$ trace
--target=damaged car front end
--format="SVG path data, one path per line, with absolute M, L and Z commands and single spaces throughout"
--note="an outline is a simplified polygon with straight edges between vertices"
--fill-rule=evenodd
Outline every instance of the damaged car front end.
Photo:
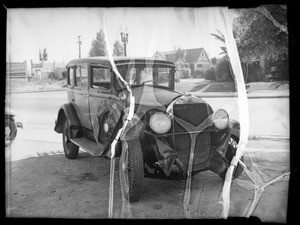
M 140 58 L 114 57 L 115 68 L 107 57 L 92 57 L 71 60 L 67 66 L 68 74 L 68 103 L 64 104 L 59 110 L 54 130 L 62 135 L 64 151 L 67 158 L 72 159 L 77 158 L 79 147 L 93 155 L 107 158 L 120 157 L 119 164 L 119 169 L 122 192 L 130 202 L 138 201 L 142 194 L 143 177 L 181 180 L 205 170 L 210 170 L 217 174 L 224 179 L 232 158 L 235 154 L 239 140 L 239 122 L 230 119 L 228 113 L 223 109 L 213 111 L 212 107 L 200 97 L 175 91 L 175 64 L 169 61 Z M 239 163 L 234 172 L 234 177 L 238 177 L 243 171 Z
M 142 148 L 145 166 L 144 172 L 146 177 L 156 178 L 177 179 L 184 179 L 188 176 L 187 172 L 190 164 L 192 175 L 206 170 L 210 170 L 214 172 L 224 179 L 225 175 L 236 149 L 239 138 L 239 125 L 237 121 L 230 120 L 227 112 L 223 109 L 213 112 L 212 108 L 203 99 L 190 95 L 179 95 L 164 108 L 159 106 L 155 109 L 151 108 L 143 114 L 141 118 L 135 119 L 138 128 L 131 135 L 127 135 L 125 139 L 135 139 L 137 134 Z M 238 177 L 243 169 L 239 166 L 233 176 Z

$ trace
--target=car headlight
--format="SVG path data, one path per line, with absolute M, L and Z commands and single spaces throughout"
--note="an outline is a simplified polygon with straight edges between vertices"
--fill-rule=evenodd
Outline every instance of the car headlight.
M 171 126 L 171 120 L 168 115 L 162 112 L 155 112 L 151 117 L 149 123 L 151 128 L 155 133 L 159 134 L 163 134 L 169 131 L 169 130 Z
M 227 112 L 223 109 L 220 109 L 216 111 L 213 115 L 213 123 L 216 128 L 221 130 L 226 128 L 228 126 L 229 120 L 229 116 Z

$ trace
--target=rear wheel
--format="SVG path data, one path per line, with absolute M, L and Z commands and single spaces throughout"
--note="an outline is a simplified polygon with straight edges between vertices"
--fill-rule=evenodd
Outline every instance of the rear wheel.
M 239 138 L 233 135 L 230 136 L 232 137 L 230 137 L 227 151 L 225 155 L 226 160 L 227 160 L 230 164 L 233 157 L 236 153 L 238 145 L 239 139 Z M 243 171 L 243 167 L 238 163 L 233 172 L 233 179 L 238 178 L 241 174 Z M 224 180 L 225 180 L 226 175 L 228 168 L 218 175 Z M 244 161 L 244 159 L 242 155 L 241 160 L 243 163 Z
M 78 146 L 69 140 L 73 137 L 70 137 L 69 127 L 67 119 L 64 121 L 64 125 L 62 137 L 63 141 L 63 145 L 65 156 L 69 159 L 73 159 L 77 158 L 79 150 L 79 146 Z
M 144 171 L 143 156 L 140 142 L 137 138 L 133 140 L 129 140 L 122 144 L 122 153 L 120 159 L 119 169 L 120 175 L 121 187 L 126 199 L 132 202 L 138 201 L 142 193 L 142 187 L 143 183 Z M 127 147 L 126 148 L 126 143 L 127 143 Z

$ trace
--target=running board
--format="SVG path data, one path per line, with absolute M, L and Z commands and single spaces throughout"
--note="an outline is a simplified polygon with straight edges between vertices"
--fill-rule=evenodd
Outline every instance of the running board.
M 91 141 L 86 138 L 82 137 L 83 138 L 78 138 L 70 139 L 70 141 L 71 141 L 75 144 L 81 148 L 85 151 L 89 153 L 94 156 L 100 156 L 102 153 L 104 149 L 104 147 L 102 144 L 101 146 L 92 141 Z

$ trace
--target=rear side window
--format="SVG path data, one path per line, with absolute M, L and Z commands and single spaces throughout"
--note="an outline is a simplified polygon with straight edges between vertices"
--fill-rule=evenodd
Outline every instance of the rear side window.
M 75 71 L 73 67 L 69 67 L 68 74 L 68 85 L 74 86 L 74 79 Z
M 96 66 L 91 66 L 91 84 L 92 88 L 101 89 L 110 90 L 111 82 L 111 72 L 109 68 L 98 67 Z
M 87 88 L 88 86 L 88 74 L 87 65 L 77 65 L 76 68 L 76 74 L 75 72 L 76 77 L 76 81 L 75 85 L 78 87 L 82 87 Z

